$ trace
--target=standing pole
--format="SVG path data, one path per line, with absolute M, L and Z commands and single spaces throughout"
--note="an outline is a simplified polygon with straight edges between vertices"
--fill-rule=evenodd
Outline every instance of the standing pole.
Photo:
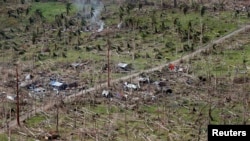
M 108 64 L 107 68 L 108 66 L 108 81 L 107 79 L 108 83 L 107 81 L 108 85 L 108 88 L 110 88 L 110 42 L 108 38 L 107 43 L 108 47 L 108 51 L 107 55 L 108 61 L 107 66 Z
M 128 131 L 127 127 L 128 129 L 127 124 L 127 99 L 125 99 L 125 117 L 124 115 L 125 121 L 125 131 L 126 141 L 128 141 L 128 134 L 127 129 Z
M 56 132 L 59 133 L 59 102 L 60 101 L 56 100 Z M 60 96 L 59 90 L 58 91 L 57 96 L 59 100 L 59 94 Z M 60 97 L 61 99 L 60 103 L 62 101 L 62 97 Z
M 18 77 L 18 63 L 16 66 L 16 101 L 17 105 L 16 103 L 17 108 L 16 106 L 17 114 L 16 116 L 18 117 L 16 117 L 18 126 L 20 126 L 19 112 L 19 90 L 18 86 L 19 88 L 18 84 L 18 80 L 19 82 Z
M 58 131 L 59 118 L 59 111 L 58 106 L 59 106 L 57 102 L 56 109 L 57 107 L 56 112 L 56 128 L 57 134 L 59 130 Z

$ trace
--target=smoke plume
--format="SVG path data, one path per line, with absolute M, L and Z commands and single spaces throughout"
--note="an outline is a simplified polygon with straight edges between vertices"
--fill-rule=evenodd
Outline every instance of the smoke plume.
M 101 13 L 104 7 L 104 6 L 101 0 L 75 0 L 74 3 L 78 9 L 79 10 L 79 14 L 89 23 L 89 30 L 96 30 L 97 32 L 101 32 L 104 28 L 105 23 L 101 20 Z M 98 29 L 95 28 L 98 27 Z

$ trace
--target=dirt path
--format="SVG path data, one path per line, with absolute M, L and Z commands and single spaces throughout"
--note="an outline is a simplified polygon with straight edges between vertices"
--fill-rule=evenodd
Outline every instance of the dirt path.
M 146 70 L 141 71 L 137 73 L 132 74 L 118 79 L 111 81 L 111 86 L 113 82 L 114 83 L 118 82 L 122 80 L 127 80 L 131 78 L 133 78 L 137 76 L 143 72 L 147 73 L 162 69 L 162 68 L 167 66 L 170 63 L 175 63 L 173 64 L 179 63 L 182 59 L 184 60 L 188 59 L 201 52 L 209 48 L 214 44 L 219 43 L 223 41 L 228 38 L 232 37 L 232 36 L 244 31 L 250 29 L 250 25 L 246 25 L 246 26 L 240 28 L 227 35 L 216 40 L 212 42 L 207 45 L 201 47 L 195 51 L 180 58 L 176 60 L 170 62 L 166 64 L 163 64 L 159 66 Z M 50 102 L 45 105 L 45 106 L 37 108 L 36 110 L 32 110 L 32 111 L 21 116 L 20 117 L 20 122 L 21 122 L 33 115 L 34 115 L 37 113 L 48 110 L 48 109 L 52 108 L 55 103 L 55 100 L 54 102 Z M 64 101 L 67 101 L 74 100 L 75 97 L 85 94 L 87 94 L 94 91 L 104 87 L 107 87 L 107 83 L 103 83 L 95 87 L 93 87 L 86 90 L 84 90 L 74 95 L 70 95 L 64 98 Z M 9 128 L 13 128 L 18 125 L 17 124 L 16 120 L 13 120 L 8 123 Z M 0 131 L 0 133 L 4 133 L 6 130 L 6 128 L 1 128 Z

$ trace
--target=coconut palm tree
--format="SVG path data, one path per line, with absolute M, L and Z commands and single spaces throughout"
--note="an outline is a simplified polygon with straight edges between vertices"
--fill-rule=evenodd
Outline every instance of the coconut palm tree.
M 44 19 L 44 17 L 43 13 L 40 9 L 36 9 L 35 11 L 35 15 L 42 20 Z
M 184 15 L 186 15 L 188 11 L 189 8 L 188 5 L 185 4 L 183 7 L 183 11 Z
M 122 21 L 124 14 L 125 13 L 121 12 L 119 14 L 120 23 Z
M 94 15 L 95 9 L 93 8 L 95 7 L 91 7 L 90 13 L 91 19 Z
M 201 17 L 200 20 L 200 31 L 201 29 L 200 33 L 201 31 L 200 38 L 200 43 L 202 46 L 203 38 L 203 29 L 202 31 L 203 27 L 202 18 L 204 15 L 206 11 L 206 7 L 204 6 L 202 6 L 200 12 Z
M 139 0 L 138 2 L 138 9 L 141 10 L 143 6 L 141 2 Z
M 178 7 L 177 6 L 177 0 L 174 0 L 174 8 Z
M 124 8 L 121 6 L 120 5 L 119 12 L 122 13 L 124 12 Z
M 193 29 L 192 24 L 192 22 L 190 20 L 188 23 L 188 44 L 190 47 L 190 35 L 193 30 L 192 27 Z
M 55 21 L 58 27 L 62 26 L 62 21 L 60 15 L 55 15 Z
M 34 32 L 33 31 L 32 38 L 32 44 L 35 44 L 37 36 L 38 35 Z
M 65 8 L 66 8 L 66 12 L 68 16 L 69 14 L 69 13 L 72 9 L 72 3 L 68 2 L 67 1 Z
M 206 7 L 204 6 L 202 6 L 200 12 L 201 17 L 203 17 L 206 11 Z
M 219 1 L 219 9 L 223 11 L 225 7 L 225 0 L 220 1 L 220 0 Z
M 175 30 L 179 35 L 181 32 L 181 24 L 179 20 L 179 18 L 175 18 L 173 23 L 174 25 Z
M 129 16 L 130 12 L 134 7 L 131 3 L 128 3 L 126 7 L 126 11 Z
M 27 15 L 28 15 L 31 9 L 30 5 L 26 10 L 25 13 Z
M 62 29 L 61 27 L 58 31 L 57 35 L 59 38 L 61 42 L 62 39 Z
M 83 19 L 82 17 L 81 22 L 81 26 L 86 26 L 87 23 L 84 17 Z
M 153 11 L 153 12 L 150 18 L 151 18 L 151 26 L 153 30 L 156 28 L 156 24 L 157 24 L 155 13 L 156 15 L 156 11 Z

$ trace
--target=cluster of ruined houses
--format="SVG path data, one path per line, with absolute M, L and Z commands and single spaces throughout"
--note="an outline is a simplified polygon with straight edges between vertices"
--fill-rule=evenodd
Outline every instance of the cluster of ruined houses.
M 45 77 L 40 79 L 34 79 L 34 76 L 31 74 L 26 74 L 25 79 L 20 82 L 19 83 L 19 87 L 24 89 L 28 90 L 28 93 L 29 97 L 30 97 L 38 99 L 42 98 L 48 94 L 48 90 L 52 90 L 53 91 L 57 94 L 61 91 L 71 90 L 73 89 L 78 90 L 79 86 L 78 82 L 74 81 L 71 81 L 70 83 L 63 80 L 58 77 L 54 77 L 57 75 L 52 76 L 48 78 Z M 16 94 L 7 94 L 6 97 L 9 100 L 14 101 L 16 97 Z

